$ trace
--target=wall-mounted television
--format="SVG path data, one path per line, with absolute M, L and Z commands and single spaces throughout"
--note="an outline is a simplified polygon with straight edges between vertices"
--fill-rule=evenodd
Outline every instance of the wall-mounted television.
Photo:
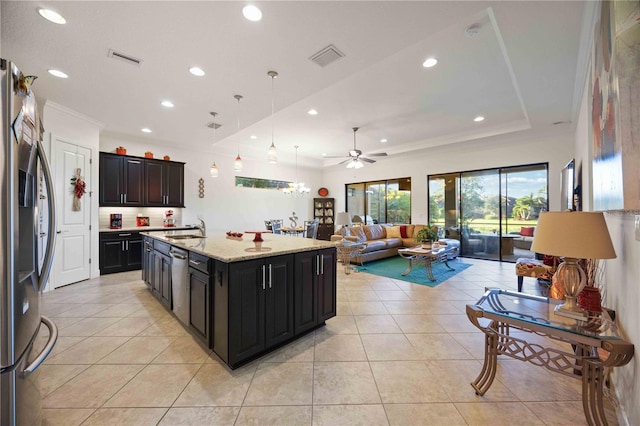
M 561 211 L 570 210 L 575 210 L 574 199 L 573 195 L 575 186 L 575 160 L 571 160 L 563 169 L 561 175 Z

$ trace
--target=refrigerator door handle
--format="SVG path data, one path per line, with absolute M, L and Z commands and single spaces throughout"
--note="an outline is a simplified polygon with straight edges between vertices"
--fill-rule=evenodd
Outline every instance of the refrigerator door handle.
M 48 318 L 44 316 L 41 316 L 41 321 L 49 330 L 49 338 L 47 343 L 35 360 L 24 370 L 20 373 L 22 377 L 26 377 L 32 374 L 48 356 L 53 348 L 57 340 L 58 334 L 58 330 L 56 325 Z
M 56 216 L 53 181 L 50 168 L 44 153 L 44 149 L 42 144 L 38 137 L 37 144 L 37 154 L 40 159 L 48 194 L 47 201 L 47 205 L 49 212 L 49 221 L 47 231 L 49 235 L 46 248 L 43 264 L 43 268 L 40 275 L 38 283 L 38 290 L 42 291 L 48 280 L 51 271 L 53 260 L 53 256 L 55 241 Z

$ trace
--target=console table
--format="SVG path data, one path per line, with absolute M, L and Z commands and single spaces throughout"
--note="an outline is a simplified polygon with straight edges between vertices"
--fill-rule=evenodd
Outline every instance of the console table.
M 555 372 L 582 379 L 582 395 L 584 414 L 589 425 L 607 425 L 603 405 L 604 368 L 624 366 L 632 359 L 635 345 L 620 338 L 614 323 L 605 312 L 582 321 L 554 315 L 554 307 L 562 301 L 499 289 L 487 289 L 484 295 L 474 304 L 467 304 L 466 311 L 469 320 L 485 334 L 485 354 L 483 367 L 479 375 L 471 384 L 477 395 L 484 395 L 490 387 L 495 377 L 497 365 L 497 355 L 504 355 L 540 366 Z M 510 335 L 511 328 L 544 336 L 551 339 L 568 343 L 566 351 L 552 347 L 529 342 L 524 338 L 518 338 Z

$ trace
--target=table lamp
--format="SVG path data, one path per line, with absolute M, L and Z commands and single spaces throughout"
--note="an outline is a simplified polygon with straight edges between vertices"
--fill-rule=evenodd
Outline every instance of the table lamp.
M 350 215 L 348 212 L 338 212 L 336 216 L 336 222 L 335 222 L 337 226 L 345 228 L 352 225 Z M 344 243 L 345 229 L 341 230 L 342 238 L 343 243 Z
M 555 310 L 555 314 L 580 320 L 584 320 L 589 314 L 577 305 L 577 297 L 584 287 L 586 282 L 585 273 L 577 262 L 581 259 L 610 259 L 616 256 L 604 217 L 601 212 L 544 212 L 540 214 L 531 248 L 533 252 L 556 256 L 564 257 L 564 262 L 560 264 L 555 276 L 565 290 L 565 303 L 557 306 Z

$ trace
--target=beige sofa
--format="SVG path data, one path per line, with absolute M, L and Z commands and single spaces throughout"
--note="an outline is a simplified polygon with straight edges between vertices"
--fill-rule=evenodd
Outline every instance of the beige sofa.
M 414 238 L 415 234 L 427 225 L 414 224 L 389 226 L 388 225 L 372 224 L 373 225 L 354 226 L 342 228 L 335 234 L 331 237 L 331 241 L 340 241 L 343 237 L 348 241 L 361 243 L 366 246 L 362 254 L 362 261 L 365 262 L 390 257 L 397 255 L 399 248 L 415 247 L 418 244 Z M 451 244 L 459 248 L 459 241 L 452 239 L 441 239 L 441 241 Z M 458 251 L 451 255 L 451 258 L 458 256 Z

